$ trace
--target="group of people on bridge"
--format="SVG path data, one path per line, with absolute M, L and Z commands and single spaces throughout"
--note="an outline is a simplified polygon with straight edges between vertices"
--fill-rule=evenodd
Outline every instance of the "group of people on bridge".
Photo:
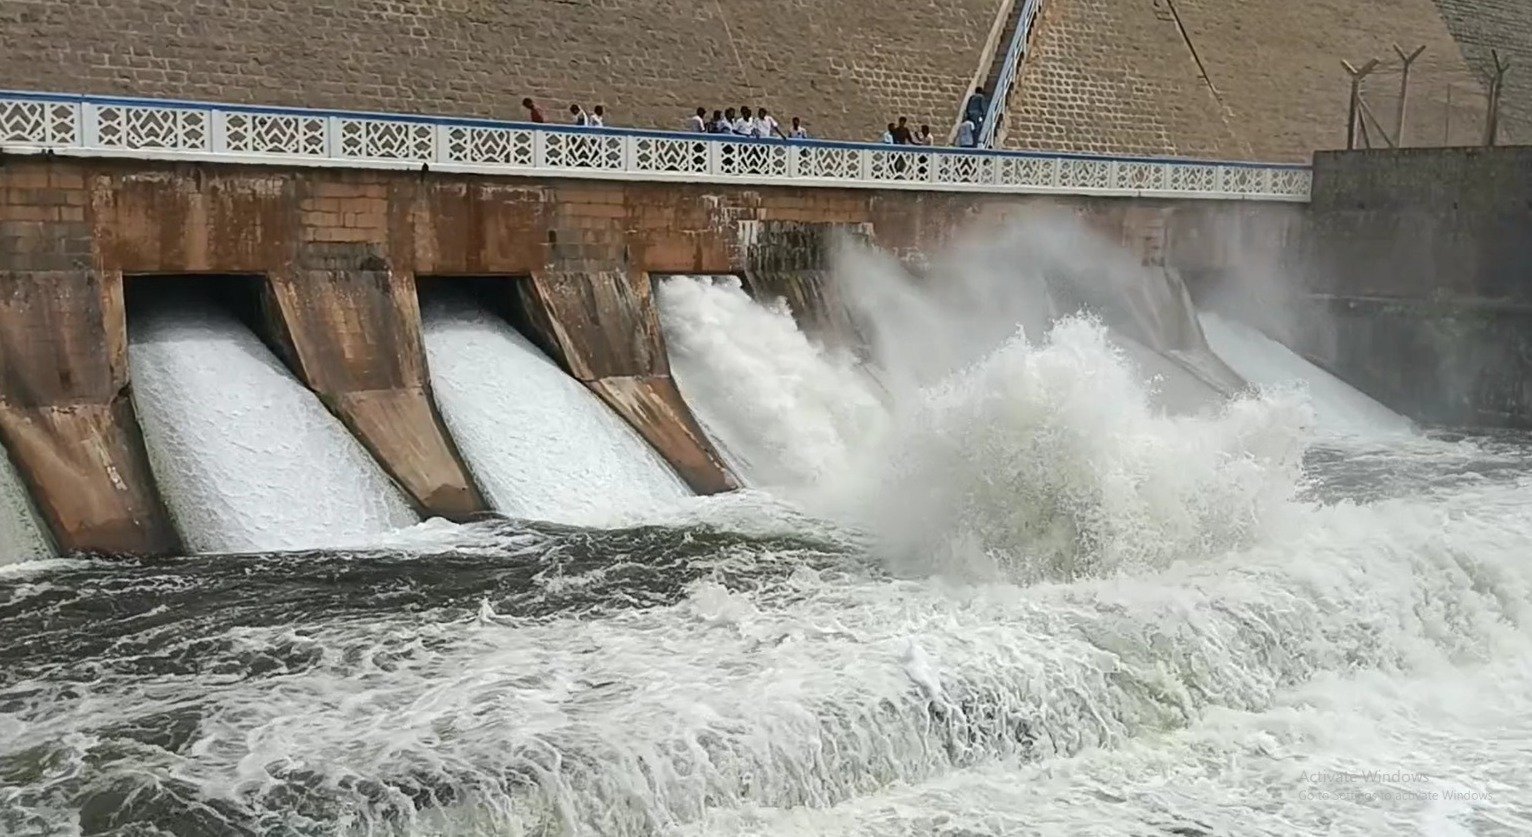
M 732 135 L 765 139 L 788 139 L 801 140 L 809 138 L 800 118 L 796 116 L 792 117 L 790 126 L 785 132 L 779 122 L 764 107 L 755 112 L 750 106 L 741 106 L 737 113 L 734 108 L 713 111 L 710 119 L 705 108 L 699 106 L 687 122 L 687 128 L 690 132 Z
M 799 116 L 794 116 L 786 129 L 763 107 L 756 110 L 749 106 L 741 106 L 737 111 L 734 107 L 713 111 L 710 118 L 706 107 L 698 107 L 685 126 L 689 132 L 727 135 L 764 139 L 806 140 L 810 137 Z M 983 86 L 979 86 L 967 99 L 955 139 L 955 146 L 963 148 L 978 148 L 981 143 L 981 132 L 987 113 L 989 101 Z M 881 139 L 882 144 L 931 146 L 936 143 L 928 124 L 922 124 L 917 131 L 910 126 L 907 117 L 899 116 L 896 122 L 889 122 Z M 606 127 L 606 113 L 604 105 L 598 104 L 589 113 L 578 102 L 569 106 L 570 124 L 579 127 Z M 532 123 L 546 123 L 546 118 L 533 99 L 527 97 L 522 102 Z

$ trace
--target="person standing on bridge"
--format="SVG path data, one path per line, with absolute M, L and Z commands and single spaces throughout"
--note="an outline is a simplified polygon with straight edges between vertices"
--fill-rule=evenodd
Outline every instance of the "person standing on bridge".
M 935 143 L 928 124 L 922 124 L 919 131 L 915 134 L 912 140 L 913 144 L 921 146 L 931 146 Z
M 544 123 L 545 119 L 543 113 L 540 109 L 530 97 L 523 99 L 522 105 L 529 113 L 529 120 L 533 123 Z
M 779 123 L 771 116 L 766 108 L 760 108 L 756 126 L 756 136 L 769 139 L 774 137 L 786 139 L 780 129 Z
M 704 133 L 708 132 L 706 113 L 705 107 L 698 107 L 693 115 L 688 122 L 688 130 L 697 133 Z M 715 116 L 715 119 L 720 117 Z
M 894 144 L 905 145 L 914 144 L 914 137 L 912 131 L 908 126 L 906 117 L 900 116 L 897 122 L 897 126 L 893 129 L 892 134 Z
M 604 105 L 597 104 L 594 109 L 588 120 L 589 127 L 605 127 L 605 116 Z
M 965 117 L 958 129 L 956 140 L 957 146 L 963 148 L 972 148 L 976 147 L 977 139 L 977 132 L 975 124 L 971 119 Z
M 964 111 L 965 118 L 972 122 L 976 133 L 982 129 L 988 108 L 988 100 L 983 85 L 975 87 L 975 92 L 968 98 Z
M 806 130 L 802 125 L 799 117 L 793 116 L 791 122 L 792 126 L 789 135 L 789 139 L 800 140 L 804 140 L 808 139 L 808 134 Z
M 886 129 L 879 141 L 883 144 L 894 144 L 895 140 L 894 135 L 895 123 L 887 123 Z
M 589 117 L 579 104 L 571 104 L 569 110 L 571 117 L 571 124 L 583 127 L 588 126 L 590 121 Z
M 755 136 L 756 130 L 756 120 L 750 107 L 743 105 L 740 109 L 740 115 L 733 125 L 733 133 L 739 136 L 747 137 L 751 137 Z

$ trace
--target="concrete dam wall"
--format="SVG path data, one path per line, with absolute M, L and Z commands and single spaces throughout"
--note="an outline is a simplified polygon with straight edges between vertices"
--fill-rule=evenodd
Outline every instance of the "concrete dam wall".
M 1317 155 L 1306 255 L 1312 267 L 1305 287 L 1314 315 L 1301 319 L 1288 340 L 1363 390 L 1396 409 L 1426 421 L 1451 425 L 1532 427 L 1532 247 L 1532 148 L 1419 149 Z
M 303 385 L 335 416 L 419 515 L 461 520 L 490 509 L 482 486 L 444 423 L 423 350 L 417 280 L 467 286 L 622 419 L 697 493 L 725 492 L 738 484 L 694 419 L 672 378 L 652 298 L 653 277 L 675 274 L 740 276 L 757 297 L 787 299 L 809 331 L 834 328 L 835 312 L 822 283 L 831 242 L 843 234 L 863 237 L 918 267 L 963 230 L 996 228 L 1045 213 L 1071 215 L 1147 264 L 1163 265 L 1190 276 L 1222 269 L 1211 231 L 1231 222 L 1282 238 L 1298 225 L 1302 208 L 1292 204 L 953 194 L 847 189 L 759 188 L 581 181 L 522 181 L 428 173 L 27 158 L 0 166 L 0 327 L 0 439 L 60 549 L 161 555 L 183 546 L 145 446 L 127 357 L 129 304 L 151 282 L 215 289 Z

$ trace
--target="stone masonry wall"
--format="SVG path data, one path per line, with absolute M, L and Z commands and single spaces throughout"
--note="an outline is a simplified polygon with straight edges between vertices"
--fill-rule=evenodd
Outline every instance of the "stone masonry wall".
M 1508 58 L 1511 62 L 1502 99 L 1502 136 L 1521 142 L 1532 142 L 1532 4 L 1524 0 L 1434 0 L 1440 8 L 1450 30 L 1460 44 L 1465 55 L 1476 71 L 1492 67 L 1491 49 L 1498 50 L 1503 61 Z
M 1476 82 L 1432 0 L 1392 0 L 1386 3 L 1351 0 L 1247 0 L 1238 4 L 1219 0 L 1165 0 L 1174 4 L 1208 73 L 1229 108 L 1234 129 L 1249 143 L 1258 159 L 1307 161 L 1313 150 L 1344 148 L 1350 79 L 1340 63 L 1345 60 L 1358 67 L 1373 57 L 1385 63 L 1366 88 L 1366 102 L 1385 128 L 1393 129 L 1399 76 L 1388 71 L 1400 63 L 1392 48 L 1396 43 L 1408 52 L 1424 44 L 1425 50 L 1413 66 L 1405 145 L 1440 144 L 1447 86 L 1455 86 L 1456 123 L 1465 127 L 1482 117 L 1482 102 L 1471 101 Z M 1375 147 L 1384 146 L 1373 133 Z
M 1473 143 L 1483 121 L 1483 90 L 1433 0 L 1395 0 L 1390 3 L 1324 0 L 1048 0 L 1011 103 L 1007 147 L 1181 155 L 1305 162 L 1314 150 L 1344 147 L 1350 81 L 1340 62 L 1359 66 L 1374 57 L 1384 64 L 1365 89 L 1365 99 L 1384 127 L 1394 131 L 1400 63 L 1391 46 L 1427 48 L 1413 67 L 1405 145 Z M 1471 16 L 1498 3 L 1523 6 L 1522 0 L 1438 0 Z
M 1120 0 L 1045 0 L 1006 118 L 1006 142 L 1010 148 L 1205 157 L 1248 158 L 1248 150 L 1229 125 L 1228 114 L 1208 88 L 1162 0 L 1127 3 Z
M 551 121 L 566 121 L 569 103 L 605 104 L 611 125 L 680 128 L 696 107 L 769 106 L 783 123 L 800 114 L 815 136 L 874 139 L 891 118 L 902 113 L 945 134 L 978 67 L 1002 0 L 921 0 L 896 4 L 830 0 L 217 0 L 5 0 L 0 9 L 0 88 L 172 97 L 241 103 L 520 118 L 522 96 L 536 97 Z

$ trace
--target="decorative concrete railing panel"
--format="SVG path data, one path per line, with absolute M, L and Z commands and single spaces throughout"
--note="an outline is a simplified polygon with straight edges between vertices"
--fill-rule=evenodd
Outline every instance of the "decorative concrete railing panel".
M 432 117 L 220 105 L 203 103 L 0 91 L 0 153 L 61 155 L 358 168 L 424 168 L 448 172 L 527 177 L 588 178 L 732 184 L 1008 193 L 1044 193 L 1226 200 L 1309 201 L 1311 175 L 1308 166 L 1176 159 L 1136 158 L 766 139 Z

